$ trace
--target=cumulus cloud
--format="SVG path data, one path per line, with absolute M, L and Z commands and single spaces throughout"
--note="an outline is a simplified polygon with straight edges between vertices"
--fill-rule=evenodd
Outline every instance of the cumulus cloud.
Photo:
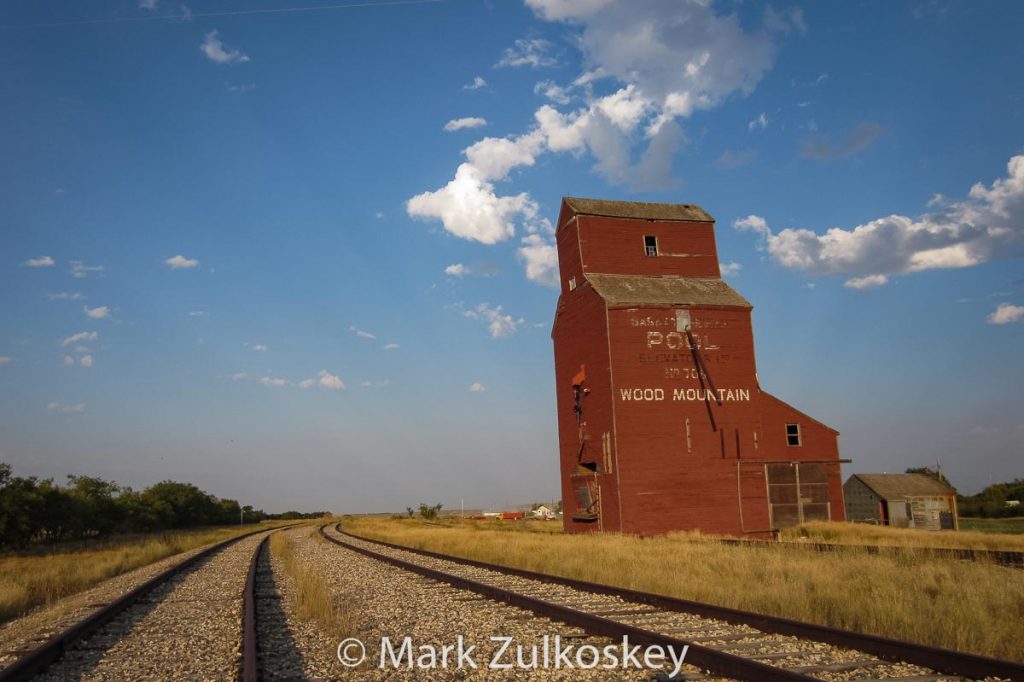
M 268 376 L 260 377 L 259 384 L 270 387 L 282 387 L 288 385 L 288 380 L 281 378 L 276 378 Z
M 318 383 L 322 387 L 326 389 L 335 391 L 344 389 L 345 385 L 338 376 L 330 374 L 327 370 L 321 370 L 318 375 L 319 379 Z
M 54 259 L 47 255 L 41 256 L 41 257 L 29 259 L 22 264 L 26 266 L 35 268 L 38 267 L 51 267 L 55 265 Z
M 469 392 L 481 393 L 486 391 L 485 387 L 482 383 L 476 382 L 467 387 Z
M 52 402 L 47 405 L 47 410 L 51 412 L 70 413 L 83 413 L 86 411 L 86 407 L 84 403 L 79 403 L 72 405 L 63 405 L 57 402 Z
M 84 297 L 80 292 L 60 292 L 58 293 L 50 293 L 46 296 L 51 300 L 70 300 L 75 301 L 82 300 Z
M 1005 324 L 1019 321 L 1024 318 L 1024 306 L 1019 306 L 1006 303 L 1002 303 L 997 306 L 996 310 L 989 315 L 987 319 L 989 324 Z
M 80 364 L 85 367 L 92 367 L 94 363 L 93 362 L 93 357 L 89 354 L 82 356 L 79 360 Z
M 528 66 L 532 68 L 551 67 L 557 65 L 557 60 L 549 54 L 553 47 L 550 42 L 542 39 L 517 39 L 512 47 L 506 49 L 501 59 L 497 62 L 496 67 L 513 67 Z
M 493 338 L 500 338 L 509 336 L 516 333 L 518 329 L 525 321 L 521 318 L 515 319 L 510 315 L 504 313 L 502 306 L 491 307 L 485 303 L 481 303 L 474 308 L 463 312 L 465 317 L 476 320 L 481 320 L 487 323 L 489 332 Z
M 378 338 L 375 334 L 362 330 L 354 326 L 350 326 L 349 330 L 355 333 L 355 335 L 361 338 L 371 339 L 372 340 Z
M 487 120 L 481 117 L 463 117 L 465 118 L 453 119 L 447 122 L 444 127 L 444 131 L 452 132 L 464 129 L 468 129 L 487 126 Z
M 446 267 L 444 271 L 447 275 L 454 277 L 462 277 L 469 274 L 470 270 L 468 267 L 460 263 L 455 263 Z
M 75 261 L 71 261 L 71 273 L 73 277 L 81 279 L 86 277 L 91 273 L 99 273 L 104 271 L 104 266 L 90 266 L 81 261 Z
M 556 245 L 550 240 L 539 234 L 535 233 L 525 236 L 521 241 L 522 246 L 516 252 L 517 258 L 524 263 L 526 276 L 530 280 L 546 286 L 557 286 L 559 281 L 558 262 Z
M 487 83 L 481 76 L 475 76 L 472 82 L 468 84 L 464 85 L 462 89 L 467 90 L 475 90 L 480 89 L 486 87 Z
M 548 102 L 536 110 L 528 131 L 504 138 L 485 138 L 463 150 L 465 157 L 446 186 L 411 197 L 405 205 L 410 217 L 440 221 L 446 231 L 459 237 L 492 245 L 514 237 L 518 227 L 535 222 L 539 207 L 529 194 L 498 192 L 497 183 L 508 181 L 512 170 L 532 166 L 543 153 L 591 154 L 596 170 L 610 182 L 636 189 L 665 189 L 673 186 L 672 161 L 686 137 L 677 122 L 700 110 L 712 109 L 732 93 L 750 93 L 774 60 L 779 22 L 786 23 L 786 16 L 775 17 L 775 26 L 745 31 L 735 14 L 719 14 L 707 3 L 635 3 L 622 0 L 527 0 L 527 4 L 544 20 L 569 23 L 588 70 L 567 85 L 542 81 L 536 88 L 556 105 L 565 105 L 578 95 L 582 105 L 562 111 Z M 500 64 L 542 66 L 551 46 L 543 41 L 521 40 L 503 56 Z M 532 238 L 520 248 L 519 258 L 539 282 L 551 283 L 551 269 L 539 266 L 550 262 L 543 244 Z
M 97 340 L 98 336 L 97 332 L 93 331 L 91 332 L 81 332 L 68 337 L 63 340 L 62 346 L 66 347 L 83 341 L 93 341 Z
M 199 265 L 199 261 L 195 259 L 189 259 L 180 254 L 175 256 L 165 259 L 165 263 L 173 269 L 188 269 L 197 267 Z
M 742 268 L 742 264 L 735 262 L 730 262 L 726 263 L 719 263 L 719 265 L 722 276 L 738 275 Z
M 203 41 L 199 49 L 209 60 L 222 64 L 227 64 L 244 63 L 249 61 L 249 57 L 240 50 L 227 48 L 219 38 L 217 29 L 206 33 Z
M 758 216 L 749 216 L 733 223 L 736 229 L 753 231 L 760 236 L 762 245 L 776 262 L 784 267 L 817 275 L 846 275 L 876 285 L 883 283 L 880 277 L 936 269 L 969 267 L 991 260 L 1024 237 L 1024 154 L 1009 159 L 1006 177 L 996 179 L 990 186 L 977 182 L 961 201 L 947 201 L 936 211 L 922 214 L 916 218 L 899 215 L 886 216 L 848 229 L 833 227 L 820 234 L 804 228 L 788 228 L 774 234 L 764 219 Z
M 91 319 L 102 319 L 109 316 L 110 311 L 108 306 L 99 306 L 94 308 L 90 308 L 87 306 L 83 306 L 83 309 L 87 317 Z
M 852 278 L 843 283 L 845 287 L 855 289 L 864 289 L 873 288 L 885 285 L 888 281 L 888 276 L 877 274 L 856 278 Z

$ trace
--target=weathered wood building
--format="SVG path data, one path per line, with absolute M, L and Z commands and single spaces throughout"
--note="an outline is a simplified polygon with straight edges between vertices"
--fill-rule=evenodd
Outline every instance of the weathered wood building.
M 844 485 L 846 516 L 849 521 L 875 524 L 903 528 L 913 528 L 931 530 L 958 530 L 956 490 L 939 480 L 923 474 L 853 474 Z
M 565 529 L 572 532 L 603 530 L 650 534 L 689 529 L 751 537 L 769 537 L 779 528 L 810 520 L 844 520 L 844 514 L 837 432 L 761 389 L 756 375 L 750 303 L 721 279 L 712 218 L 700 206 L 610 201 L 565 197 L 556 230 L 561 288 L 553 329 Z

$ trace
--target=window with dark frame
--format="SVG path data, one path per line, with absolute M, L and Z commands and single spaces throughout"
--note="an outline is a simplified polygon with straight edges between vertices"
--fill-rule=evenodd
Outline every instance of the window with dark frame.
M 800 424 L 786 424 L 786 430 L 787 446 L 801 446 L 801 441 Z
M 657 240 L 656 236 L 646 235 L 648 236 L 644 236 L 644 247 L 646 256 L 658 256 Z

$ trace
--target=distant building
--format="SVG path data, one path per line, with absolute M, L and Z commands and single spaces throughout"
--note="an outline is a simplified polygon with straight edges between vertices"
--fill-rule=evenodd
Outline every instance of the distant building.
M 854 522 L 870 523 L 901 528 L 913 528 L 929 530 L 958 530 L 956 492 L 952 487 L 932 477 L 922 474 L 854 474 L 843 485 L 847 520 Z

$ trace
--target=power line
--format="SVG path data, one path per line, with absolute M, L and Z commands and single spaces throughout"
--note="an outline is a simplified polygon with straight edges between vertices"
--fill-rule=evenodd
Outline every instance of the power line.
M 1 29 L 47 28 L 56 27 L 161 21 L 176 20 L 190 20 L 196 18 L 209 18 L 250 15 L 293 13 L 403 5 L 436 4 L 449 0 L 382 0 L 378 2 L 366 2 L 302 7 L 276 8 L 196 13 L 188 11 L 179 15 L 167 15 L 100 19 L 47 23 L 21 24 L 0 26 Z

